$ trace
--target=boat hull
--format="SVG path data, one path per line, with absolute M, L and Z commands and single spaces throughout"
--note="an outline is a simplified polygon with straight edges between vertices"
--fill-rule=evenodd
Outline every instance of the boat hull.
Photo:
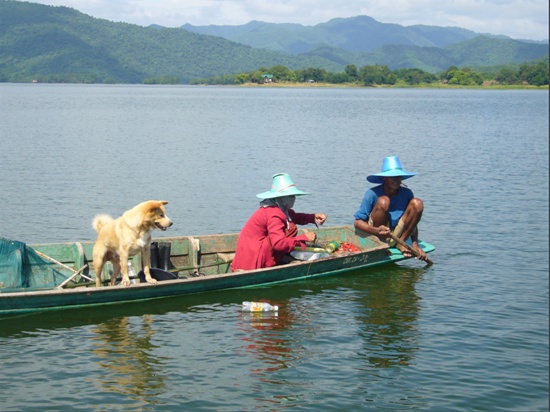
M 62 309 L 99 305 L 103 305 L 184 295 L 231 289 L 253 287 L 325 276 L 331 276 L 399 261 L 406 259 L 397 249 L 390 248 L 376 238 L 356 233 L 354 229 L 345 226 L 318 230 L 319 238 L 327 240 L 333 239 L 354 244 L 360 248 L 359 252 L 334 253 L 320 259 L 311 261 L 295 261 L 291 263 L 257 270 L 232 272 L 229 267 L 230 259 L 219 259 L 230 255 L 236 244 L 236 235 L 215 235 L 193 238 L 166 238 L 174 247 L 171 261 L 186 265 L 182 270 L 176 270 L 180 275 L 179 279 L 162 281 L 155 284 L 137 283 L 127 287 L 119 285 L 99 287 L 89 286 L 96 282 L 80 282 L 73 286 L 43 290 L 0 291 L 0 315 Z M 434 250 L 433 246 L 422 242 L 421 246 L 428 252 Z M 75 272 L 82 263 L 82 259 L 74 259 Z M 53 245 L 44 245 L 41 249 L 51 251 L 56 250 Z M 93 247 L 92 243 L 79 248 L 85 252 Z M 88 276 L 96 276 L 88 271 Z

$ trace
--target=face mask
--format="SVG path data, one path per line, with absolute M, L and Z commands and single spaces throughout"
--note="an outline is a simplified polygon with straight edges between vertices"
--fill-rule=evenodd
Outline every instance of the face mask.
M 287 210 L 292 209 L 293 205 L 294 207 L 295 200 L 295 196 L 285 196 L 280 199 L 281 203 L 282 206 Z

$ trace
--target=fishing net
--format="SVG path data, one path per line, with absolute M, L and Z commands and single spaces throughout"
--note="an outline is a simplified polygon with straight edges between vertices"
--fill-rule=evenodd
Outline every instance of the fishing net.
M 51 288 L 60 284 L 72 274 L 69 270 L 65 269 L 43 258 L 33 249 L 22 242 L 0 238 L 0 291 L 8 291 L 8 289 L 34 289 Z

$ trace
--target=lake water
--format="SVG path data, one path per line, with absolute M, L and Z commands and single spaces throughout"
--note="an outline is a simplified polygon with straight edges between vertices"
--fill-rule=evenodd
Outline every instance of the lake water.
M 167 212 L 175 223 L 164 236 L 237 232 L 258 205 L 257 193 L 269 190 L 273 173 L 289 172 L 300 189 L 313 193 L 297 200 L 295 210 L 329 214 L 327 225 L 350 224 L 368 185 L 365 176 L 380 171 L 383 156 L 399 155 L 405 169 L 420 174 L 405 182 L 426 205 L 419 236 L 437 247 L 430 257 L 436 263 L 427 269 L 419 260 L 341 276 L 284 285 L 90 309 L 62 311 L 0 319 L 0 407 L 3 411 L 58 410 L 136 411 L 187 410 L 199 411 L 304 410 L 548 411 L 548 256 L 549 250 L 548 91 L 354 89 L 282 89 L 172 86 L 0 84 L 0 165 L 0 237 L 34 243 L 96 239 L 90 222 L 96 213 L 118 214 L 146 199 L 168 199 Z M 239 312 L 241 301 L 263 299 L 281 306 L 278 315 L 247 315 Z

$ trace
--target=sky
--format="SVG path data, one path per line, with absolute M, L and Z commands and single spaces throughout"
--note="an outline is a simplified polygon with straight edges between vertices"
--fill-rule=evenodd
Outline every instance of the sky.
M 178 27 L 188 23 L 196 26 L 217 25 L 242 25 L 254 20 L 273 23 L 297 23 L 309 26 L 327 22 L 334 18 L 343 18 L 366 15 L 382 23 L 392 23 L 408 26 L 418 24 L 437 26 L 448 26 L 465 28 L 475 32 L 509 36 L 516 39 L 547 40 L 549 36 L 549 0 L 332 0 L 117 0 L 34 0 L 29 2 L 58 6 L 67 6 L 91 16 L 117 22 L 131 23 L 143 26 L 157 24 L 167 27 Z

